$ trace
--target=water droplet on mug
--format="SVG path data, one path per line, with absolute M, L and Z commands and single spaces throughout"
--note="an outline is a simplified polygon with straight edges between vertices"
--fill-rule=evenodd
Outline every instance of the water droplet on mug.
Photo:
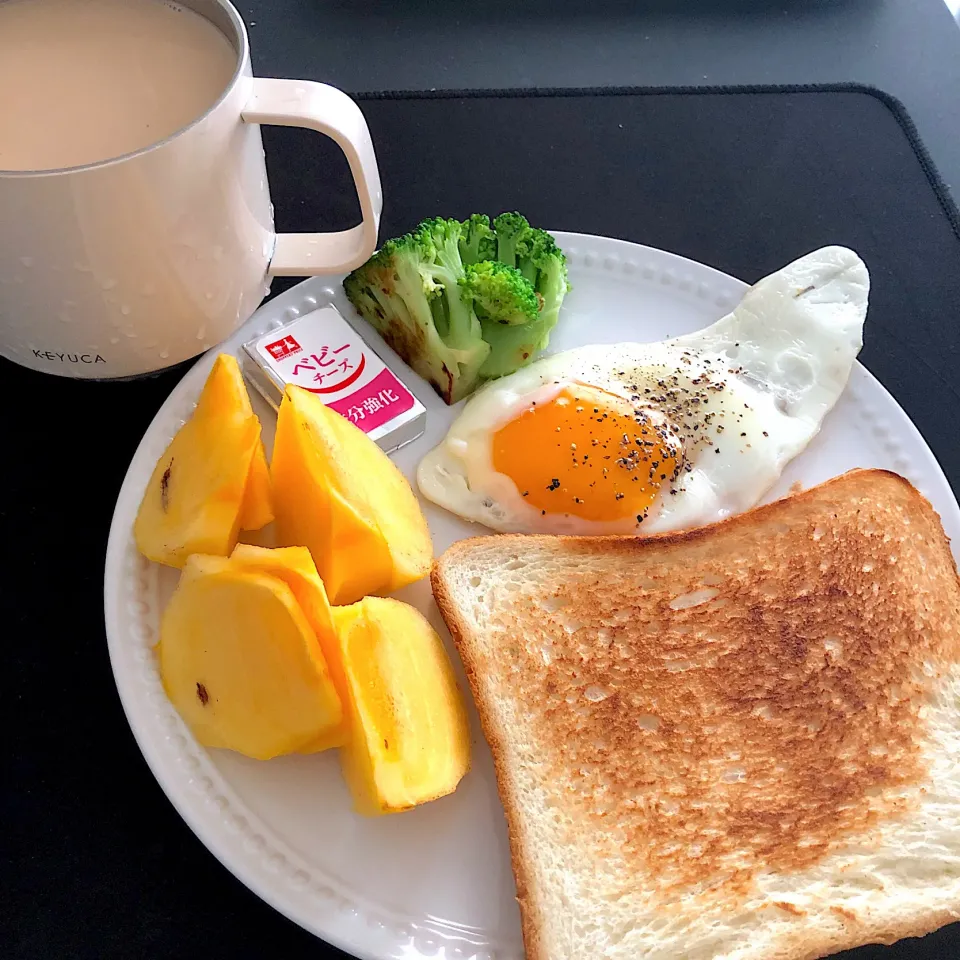
M 132 330 L 128 330 L 124 332 L 124 333 L 127 338 L 132 339 L 136 339 L 137 335 L 136 331 Z
M 106 279 L 101 282 L 102 289 L 107 290 L 111 290 L 117 286 L 117 279 Z
M 169 356 L 169 352 L 167 349 L 163 349 L 165 350 L 160 351 L 159 356 L 160 359 L 167 359 Z
M 209 301 L 213 299 L 213 293 L 209 291 L 208 290 L 205 294 L 205 298 L 208 302 Z
M 110 343 L 112 344 L 116 344 L 120 342 L 120 338 L 113 336 L 115 337 L 110 337 Z
M 196 340 L 203 340 L 206 334 L 206 330 L 205 326 L 201 326 L 198 330 L 196 336 Z
M 122 304 L 120 310 L 122 315 L 126 316 L 130 315 L 131 311 L 131 307 L 126 304 Z
M 152 339 L 145 341 L 145 348 L 153 348 L 158 345 L 158 341 L 155 339 Z
M 66 324 L 71 323 L 73 319 L 70 315 L 65 312 L 59 312 L 58 316 L 61 322 Z
M 74 268 L 76 271 L 84 273 L 91 272 L 90 266 L 78 261 L 74 263 Z
M 33 257 L 27 256 L 21 256 L 19 259 L 21 263 L 24 267 L 29 268 L 33 267 L 35 261 Z

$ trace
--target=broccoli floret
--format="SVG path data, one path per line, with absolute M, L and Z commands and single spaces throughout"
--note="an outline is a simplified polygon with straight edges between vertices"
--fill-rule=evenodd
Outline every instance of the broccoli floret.
M 387 343 L 419 374 L 431 383 L 447 403 L 454 403 L 474 389 L 479 381 L 479 369 L 489 353 L 490 347 L 482 337 L 480 323 L 472 309 L 460 298 L 458 281 L 462 273 L 457 250 L 458 221 L 431 221 L 422 225 L 413 233 L 388 242 L 366 263 L 352 272 L 344 281 L 345 292 L 358 311 L 384 338 Z M 447 232 L 453 235 L 452 246 L 456 259 L 450 260 L 450 239 L 444 237 L 443 223 L 453 224 Z
M 568 275 L 565 256 L 556 243 L 552 235 L 543 230 L 531 228 L 530 232 L 523 241 L 518 254 L 517 268 L 532 284 L 541 301 L 541 321 L 544 325 L 546 339 L 556 324 L 563 301 L 569 289 Z M 545 339 L 540 348 L 547 346 Z
M 488 217 L 477 213 L 465 221 L 437 218 L 423 221 L 412 233 L 385 243 L 381 250 L 344 280 L 344 290 L 355 307 L 413 369 L 431 383 L 449 404 L 471 393 L 481 379 L 510 374 L 546 345 L 568 286 L 565 259 L 549 233 L 531 227 L 521 214 L 507 213 L 497 217 L 492 226 Z
M 560 308 L 569 288 L 565 257 L 550 234 L 543 230 L 531 227 L 525 217 L 516 212 L 500 214 L 494 221 L 498 261 L 515 268 L 532 285 L 540 304 L 538 319 L 533 323 L 515 328 L 483 323 L 483 336 L 491 345 L 491 352 L 480 371 L 483 378 L 490 378 L 508 374 L 530 360 L 534 354 L 548 345 L 550 334 L 557 322 Z
M 510 266 L 518 267 L 518 255 L 521 247 L 532 230 L 526 218 L 517 212 L 505 212 L 496 217 L 493 223 L 493 227 L 495 235 L 498 260 Z
M 544 299 L 543 307 L 556 314 L 568 289 L 565 257 L 550 233 L 540 229 L 531 227 L 525 217 L 514 212 L 502 214 L 496 218 L 493 225 L 497 246 L 497 260 L 518 269 L 533 285 L 535 289 Z
M 473 214 L 470 218 L 462 223 L 459 247 L 462 261 L 465 267 L 479 262 L 496 260 L 497 251 L 496 241 L 488 216 L 481 214 Z
M 422 273 L 431 283 L 431 289 L 437 291 L 434 295 L 435 314 L 439 311 L 445 328 L 444 339 L 449 345 L 459 349 L 469 349 L 481 335 L 479 321 L 469 302 L 460 296 L 459 283 L 465 273 L 459 251 L 461 226 L 458 220 L 436 218 L 423 221 L 417 228 L 416 235 L 424 255 L 420 268 Z
M 482 324 L 489 322 L 507 325 L 536 323 L 540 315 L 540 303 L 532 284 L 515 268 L 496 261 L 489 260 L 465 266 L 465 274 L 460 280 L 460 285 L 465 297 L 472 300 L 475 311 Z

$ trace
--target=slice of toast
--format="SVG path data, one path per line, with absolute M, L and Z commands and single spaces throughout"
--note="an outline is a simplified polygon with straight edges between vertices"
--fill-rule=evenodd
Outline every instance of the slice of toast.
M 433 566 L 433 593 L 461 654 L 494 758 L 509 830 L 527 956 L 533 960 L 667 960 L 811 960 L 854 945 L 917 936 L 960 917 L 960 586 L 948 539 L 933 508 L 907 481 L 883 470 L 860 470 L 709 527 L 654 537 L 489 536 L 455 543 Z

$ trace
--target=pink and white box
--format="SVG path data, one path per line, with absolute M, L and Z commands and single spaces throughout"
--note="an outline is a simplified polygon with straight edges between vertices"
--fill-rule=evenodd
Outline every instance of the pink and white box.
M 425 426 L 426 410 L 418 400 L 333 306 L 325 306 L 309 313 L 243 345 L 241 364 L 245 375 L 273 408 L 278 409 L 286 384 L 295 384 L 315 394 L 327 405 L 351 421 L 389 454 L 422 435 Z

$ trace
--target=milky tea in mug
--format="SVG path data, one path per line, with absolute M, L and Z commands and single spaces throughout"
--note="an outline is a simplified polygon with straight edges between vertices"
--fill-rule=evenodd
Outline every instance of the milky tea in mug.
M 382 201 L 378 171 L 369 132 L 359 107 L 339 90 L 316 82 L 253 77 L 246 27 L 228 0 L 0 0 L 0 356 L 37 370 L 79 378 L 127 377 L 159 370 L 195 356 L 225 340 L 256 310 L 274 275 L 300 276 L 349 271 L 374 251 Z M 346 155 L 359 197 L 362 223 L 336 233 L 275 234 L 259 125 L 265 123 L 305 127 L 335 139 Z
M 0 161 L 0 170 L 47 170 L 81 165 L 122 156 L 161 141 L 201 116 L 225 91 L 237 67 L 237 56 L 226 37 L 209 20 L 181 6 L 161 0 L 8 0 L 0 3 Z

